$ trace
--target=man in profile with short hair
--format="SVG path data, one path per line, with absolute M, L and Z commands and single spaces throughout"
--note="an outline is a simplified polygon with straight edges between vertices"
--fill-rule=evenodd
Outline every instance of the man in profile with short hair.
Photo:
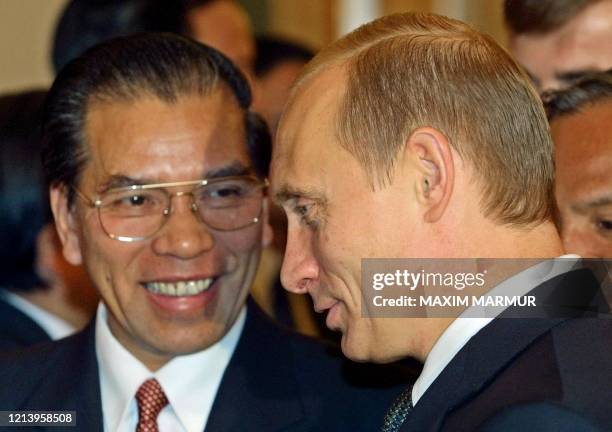
M 560 219 L 560 230 L 566 251 L 586 257 L 612 258 L 612 169 L 612 125 L 610 121 L 612 113 L 612 72 L 608 71 L 588 76 L 566 89 L 547 95 L 545 102 L 551 127 L 551 131 L 555 147 L 555 193 Z
M 342 351 L 352 359 L 382 363 L 412 356 L 424 362 L 423 372 L 388 411 L 383 431 L 528 430 L 536 421 L 541 430 L 583 430 L 578 427 L 612 428 L 608 399 L 612 381 L 612 321 L 545 315 L 557 299 L 577 317 L 610 310 L 602 301 L 600 288 L 589 269 L 572 270 L 574 260 L 552 260 L 564 253 L 553 220 L 554 159 L 546 116 L 538 95 L 521 68 L 496 42 L 461 22 L 430 14 L 398 14 L 377 19 L 340 39 L 317 54 L 297 82 L 281 120 L 273 152 L 271 171 L 272 193 L 288 214 L 288 238 L 281 276 L 284 287 L 295 293 L 311 294 L 316 311 L 327 311 L 327 326 L 342 333 Z M 376 306 L 366 301 L 371 286 L 363 279 L 366 259 L 414 258 L 436 260 L 441 266 L 447 259 L 506 258 L 515 266 L 527 258 L 541 261 L 538 265 L 510 273 L 491 289 L 521 298 L 528 294 L 538 300 L 542 319 L 520 319 L 522 309 L 511 306 L 495 313 L 467 319 L 456 315 L 375 317 Z M 598 309 L 590 308 L 596 298 Z
M 612 0 L 505 0 L 504 13 L 506 22 L 510 35 L 510 50 L 518 61 L 527 71 L 540 92 L 559 89 L 568 86 L 584 75 L 596 71 L 605 70 L 612 67 Z
M 333 356 L 326 346 L 274 326 L 247 297 L 263 246 L 271 241 L 266 194 L 267 161 L 254 157 L 263 141 L 269 138 L 263 125 L 249 109 L 251 97 L 247 81 L 235 65 L 217 50 L 180 36 L 168 34 L 145 34 L 111 40 L 95 47 L 67 65 L 58 76 L 48 96 L 44 126 L 46 145 L 43 158 L 50 185 L 51 204 L 66 260 L 74 264 L 83 263 L 102 298 L 95 320 L 76 336 L 0 359 L 0 407 L 7 411 L 75 411 L 77 431 L 284 431 L 371 430 L 376 427 L 393 390 L 358 387 L 343 374 L 353 367 Z M 359 371 L 375 380 L 379 376 L 372 369 Z M 297 360 L 309 362 L 306 369 Z

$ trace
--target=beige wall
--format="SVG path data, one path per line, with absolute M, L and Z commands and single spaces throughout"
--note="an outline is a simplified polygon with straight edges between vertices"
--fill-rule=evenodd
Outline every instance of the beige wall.
M 334 22 L 335 0 L 268 0 L 268 31 L 273 34 L 286 37 L 305 44 L 313 48 L 318 49 L 332 41 L 335 30 Z
M 50 49 L 52 42 L 52 34 L 56 19 L 67 0 L 0 0 L 0 92 L 5 92 L 40 86 L 45 86 L 50 84 L 52 77 L 50 62 Z
M 412 11 L 434 12 L 460 19 L 470 23 L 480 30 L 486 32 L 495 37 L 497 41 L 505 45 L 507 37 L 503 23 L 503 0 L 382 0 L 384 7 L 384 12 L 388 14 L 397 12 Z
M 318 48 L 332 41 L 336 32 L 335 15 L 338 9 L 338 0 L 268 0 L 268 25 L 271 32 L 307 43 L 313 47 Z M 502 17 L 502 8 L 503 0 L 379 0 L 381 4 L 381 10 L 386 14 L 398 12 L 413 11 L 434 12 L 447 15 L 470 22 L 479 29 L 490 34 L 504 45 L 506 40 Z

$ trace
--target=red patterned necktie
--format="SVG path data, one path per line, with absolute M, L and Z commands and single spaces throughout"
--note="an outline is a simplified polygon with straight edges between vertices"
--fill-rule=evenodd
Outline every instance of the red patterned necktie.
M 157 422 L 157 418 L 161 410 L 168 404 L 168 400 L 160 385 L 156 379 L 149 379 L 141 385 L 136 394 L 136 398 L 138 406 L 138 423 L 136 428 L 136 432 L 159 432 Z

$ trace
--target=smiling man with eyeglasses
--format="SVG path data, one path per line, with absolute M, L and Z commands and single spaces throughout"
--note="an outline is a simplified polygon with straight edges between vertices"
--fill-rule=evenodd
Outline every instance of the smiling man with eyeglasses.
M 60 72 L 48 97 L 44 131 L 46 145 L 43 160 L 49 178 L 52 207 L 67 260 L 85 265 L 103 300 L 90 327 L 72 338 L 0 360 L 0 410 L 75 411 L 77 431 L 247 431 L 376 430 L 385 408 L 396 392 L 392 388 L 378 389 L 358 387 L 343 375 L 347 363 L 329 353 L 327 347 L 275 327 L 247 297 L 263 246 L 270 242 L 265 175 L 269 161 L 261 154 L 269 140 L 264 124 L 249 110 L 250 92 L 244 76 L 218 51 L 184 38 L 165 34 L 147 34 L 112 40 L 91 49 Z M 308 369 L 297 363 L 307 359 Z

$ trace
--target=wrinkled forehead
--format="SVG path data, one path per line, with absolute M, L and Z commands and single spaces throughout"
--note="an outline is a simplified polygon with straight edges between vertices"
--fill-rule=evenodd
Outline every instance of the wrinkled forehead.
M 250 165 L 248 153 L 243 111 L 229 90 L 222 86 L 205 95 L 184 95 L 169 103 L 154 97 L 143 97 L 128 101 L 105 102 L 92 105 L 88 110 L 85 129 L 89 160 L 86 168 L 91 168 L 96 177 L 126 175 L 158 181 L 191 180 L 199 178 L 208 170 L 239 162 L 244 165 Z
M 612 154 L 612 125 L 609 121 L 612 115 L 612 99 L 608 98 L 582 106 L 577 112 L 556 116 L 551 122 L 551 133 L 555 142 L 557 155 L 572 152 L 575 156 L 581 154 L 596 154 L 601 155 Z

